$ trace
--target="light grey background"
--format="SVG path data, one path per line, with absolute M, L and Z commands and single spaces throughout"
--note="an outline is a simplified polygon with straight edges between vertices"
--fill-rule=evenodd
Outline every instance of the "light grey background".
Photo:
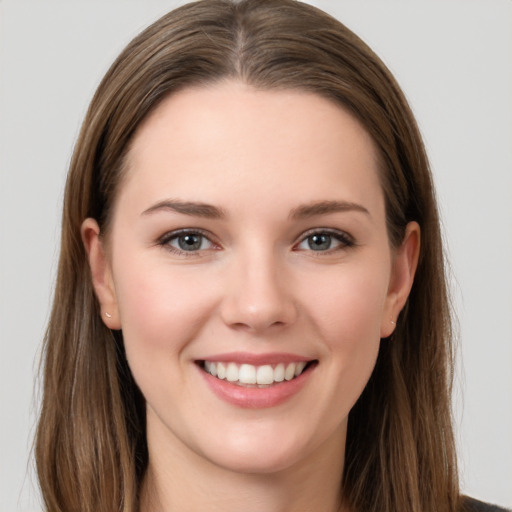
M 512 2 L 508 0 L 342 0 L 312 2 L 338 17 L 371 45 L 395 73 L 410 100 L 424 134 L 435 174 L 453 274 L 452 287 L 460 325 L 460 360 L 455 393 L 455 414 L 463 490 L 479 498 L 512 507 Z M 38 349 L 47 317 L 56 265 L 63 180 L 83 113 L 100 78 L 122 47 L 142 28 L 179 2 L 130 0 L 62 1 L 13 0 L 0 2 L 0 452 L 0 512 L 39 510 L 37 486 L 29 456 L 37 406 L 34 382 Z

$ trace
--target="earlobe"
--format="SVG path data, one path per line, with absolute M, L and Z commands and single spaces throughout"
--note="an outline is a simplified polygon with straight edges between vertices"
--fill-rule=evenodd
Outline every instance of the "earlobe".
M 420 251 L 420 227 L 417 222 L 410 222 L 407 226 L 404 239 L 401 245 L 396 251 L 393 259 L 391 275 L 383 317 L 381 323 L 381 338 L 385 338 L 390 336 L 396 327 L 397 320 L 400 313 L 406 302 L 412 287 L 418 263 Z
M 117 330 L 121 328 L 120 320 L 114 284 L 109 261 L 104 246 L 100 237 L 100 229 L 96 221 L 92 218 L 88 218 L 82 223 L 81 230 L 82 239 L 87 255 L 90 268 L 93 286 L 101 308 L 102 321 L 111 329 Z

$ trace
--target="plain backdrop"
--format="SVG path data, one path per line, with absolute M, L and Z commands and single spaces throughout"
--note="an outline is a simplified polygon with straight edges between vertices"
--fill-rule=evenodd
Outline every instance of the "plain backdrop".
M 459 362 L 455 393 L 455 415 L 463 491 L 481 499 L 512 507 L 512 2 L 508 0 L 339 0 L 311 2 L 336 16 L 368 42 L 395 73 L 415 111 L 427 145 L 437 186 L 451 269 L 453 299 L 459 322 Z M 37 372 L 37 358 L 50 303 L 58 251 L 60 213 L 63 184 L 72 149 L 84 112 L 95 88 L 111 61 L 136 32 L 179 3 L 170 1 L 91 0 L 72 1 L 0 0 L 0 473 L 0 512 L 41 511 L 30 453 L 38 400 L 34 379 Z

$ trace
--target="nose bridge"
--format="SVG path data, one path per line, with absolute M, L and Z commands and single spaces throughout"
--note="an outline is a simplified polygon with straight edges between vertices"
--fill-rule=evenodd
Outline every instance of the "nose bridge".
M 286 282 L 286 274 L 283 261 L 273 248 L 259 244 L 251 244 L 251 246 L 239 251 L 233 259 L 230 271 L 229 285 L 226 289 L 222 309 L 223 320 L 229 325 L 254 331 L 260 331 L 273 326 L 283 326 L 294 322 L 296 315 L 296 308 L 288 286 Z

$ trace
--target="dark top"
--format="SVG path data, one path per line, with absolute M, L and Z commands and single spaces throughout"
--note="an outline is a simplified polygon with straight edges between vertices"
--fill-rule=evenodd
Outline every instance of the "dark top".
M 503 508 L 476 500 L 468 497 L 464 502 L 464 512 L 511 512 Z

